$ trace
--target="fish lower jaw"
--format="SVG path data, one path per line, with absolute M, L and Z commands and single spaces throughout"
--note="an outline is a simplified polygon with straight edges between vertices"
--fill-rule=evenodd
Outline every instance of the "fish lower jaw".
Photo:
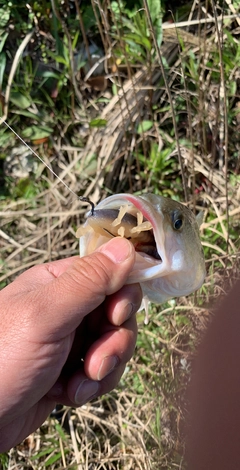
M 127 281 L 127 284 L 138 283 L 142 283 L 150 281 L 156 278 L 163 277 L 171 273 L 172 271 L 170 263 L 165 258 L 164 262 L 161 258 L 156 259 L 149 256 L 144 253 L 136 253 L 136 258 L 135 263 Z

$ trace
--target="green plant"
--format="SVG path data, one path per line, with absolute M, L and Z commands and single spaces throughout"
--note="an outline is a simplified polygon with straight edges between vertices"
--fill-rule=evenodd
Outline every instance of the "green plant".
M 7 453 L 3 453 L 1 454 L 0 455 L 0 466 L 2 470 L 6 470 L 8 468 L 8 464 L 9 460 Z
M 144 155 L 138 153 L 136 157 L 145 169 L 147 164 L 147 171 L 142 171 L 140 175 L 142 180 L 150 181 L 154 192 L 159 193 L 165 196 L 174 196 L 176 187 L 176 175 L 174 179 L 173 176 L 177 174 L 177 164 L 175 159 L 172 155 L 172 153 L 175 148 L 175 144 L 167 145 L 160 150 L 158 145 L 155 141 L 151 140 L 147 161 Z M 174 188 L 173 186 L 173 182 L 174 180 Z
M 113 37 L 117 39 L 118 45 L 114 50 L 114 54 L 125 61 L 126 57 L 131 66 L 135 63 L 143 62 L 152 60 L 152 40 L 146 16 L 141 8 L 137 11 L 133 11 L 128 9 L 123 1 L 111 1 L 111 12 L 113 16 Z M 154 29 L 158 44 L 160 46 L 162 39 L 162 17 L 161 2 L 157 0 L 149 0 L 149 6 Z

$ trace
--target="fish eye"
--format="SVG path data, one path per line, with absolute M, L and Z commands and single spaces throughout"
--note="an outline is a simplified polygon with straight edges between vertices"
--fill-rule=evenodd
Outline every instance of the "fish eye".
M 172 220 L 173 222 L 173 226 L 174 230 L 180 230 L 183 225 L 183 218 L 182 214 L 178 211 L 174 211 L 173 214 Z
M 179 230 L 182 226 L 183 222 L 182 219 L 177 219 L 174 223 L 174 228 L 175 230 Z

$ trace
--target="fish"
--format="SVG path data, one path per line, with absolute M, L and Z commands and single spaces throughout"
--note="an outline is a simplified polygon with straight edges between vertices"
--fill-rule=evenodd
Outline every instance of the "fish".
M 158 195 L 148 193 L 138 196 L 123 193 L 110 196 L 104 199 L 87 213 L 85 223 L 78 228 L 76 235 L 79 240 L 80 257 L 89 255 L 104 243 L 114 237 L 125 237 L 133 244 L 136 254 L 135 264 L 125 284 L 140 283 L 145 307 L 149 301 L 156 304 L 161 304 L 170 299 L 191 294 L 202 286 L 206 274 L 203 248 L 201 243 L 199 230 L 202 220 L 202 214 L 195 215 L 190 209 L 180 202 Z

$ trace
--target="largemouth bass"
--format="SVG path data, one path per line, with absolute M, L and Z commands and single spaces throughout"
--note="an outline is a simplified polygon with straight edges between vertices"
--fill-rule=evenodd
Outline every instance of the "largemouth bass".
M 140 196 L 134 196 L 130 194 L 120 194 L 108 197 L 99 203 L 92 211 L 87 214 L 87 220 L 78 230 L 76 236 L 80 238 L 80 257 L 90 254 L 98 247 L 113 237 L 125 237 L 133 243 L 136 253 L 136 259 L 133 269 L 128 278 L 127 283 L 140 283 L 144 299 L 159 304 L 174 297 L 185 296 L 195 291 L 202 285 L 205 275 L 205 265 L 204 256 L 199 234 L 200 216 L 195 217 L 192 211 L 182 204 L 168 198 L 152 194 L 144 194 Z

